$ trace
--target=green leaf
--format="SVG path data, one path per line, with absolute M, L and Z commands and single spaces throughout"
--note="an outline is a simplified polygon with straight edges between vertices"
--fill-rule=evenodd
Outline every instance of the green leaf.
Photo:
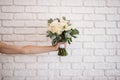
M 74 35 L 79 34 L 79 31 L 76 29 L 72 29 L 72 32 L 69 34 Z
M 48 21 L 48 25 L 49 24 L 53 22 L 53 19 L 51 17 Z
M 72 36 L 72 37 L 77 38 L 76 36 Z
M 69 40 L 68 39 L 68 43 L 71 44 Z
M 61 18 L 64 20 L 66 20 L 66 17 L 64 16 Z
M 72 38 L 70 38 L 71 43 L 72 42 Z
M 48 35 L 47 36 L 51 38 L 53 34 L 51 31 L 47 31 Z

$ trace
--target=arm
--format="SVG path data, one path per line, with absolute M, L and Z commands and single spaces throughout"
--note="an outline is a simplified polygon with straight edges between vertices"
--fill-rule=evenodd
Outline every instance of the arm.
M 1 42 L 0 43 L 0 53 L 9 54 L 33 54 L 47 52 L 54 51 L 58 50 L 59 46 L 63 43 L 59 43 L 55 46 L 33 46 L 31 45 L 23 46 L 9 45 L 5 43 Z

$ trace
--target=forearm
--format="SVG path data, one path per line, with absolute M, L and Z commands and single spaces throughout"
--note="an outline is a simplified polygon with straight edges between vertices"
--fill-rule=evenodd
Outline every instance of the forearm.
M 26 46 L 22 46 L 10 45 L 3 43 L 0 42 L 0 53 L 9 54 L 31 54 L 42 53 L 52 51 L 54 51 L 58 49 L 54 46 L 29 46 L 31 45 Z
M 22 47 L 13 45 L 9 45 L 5 43 L 1 42 L 0 43 L 0 53 L 7 54 L 15 54 L 19 53 L 19 54 L 23 52 Z
M 47 52 L 54 51 L 56 51 L 58 49 L 54 46 L 25 46 L 23 47 L 24 51 L 23 49 L 25 55 L 26 54 L 34 54 Z

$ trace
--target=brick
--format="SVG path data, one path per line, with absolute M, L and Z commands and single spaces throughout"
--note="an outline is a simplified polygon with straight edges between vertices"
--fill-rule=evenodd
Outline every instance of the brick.
M 116 70 L 109 70 L 105 71 L 105 75 L 108 76 L 120 76 L 120 71 L 115 69 Z
M 15 34 L 35 34 L 36 33 L 36 29 L 34 28 L 15 28 L 14 31 Z
M 120 22 L 117 23 L 118 27 L 120 27 Z
M 2 64 L 0 64 L 0 71 L 2 68 Z
M 26 55 L 22 56 L 15 56 L 15 62 L 25 62 L 23 63 L 27 62 L 25 63 L 32 62 L 36 62 L 36 57 L 34 56 L 29 56 Z
M 22 6 L 3 6 L 2 8 L 2 12 L 24 12 L 24 7 Z
M 50 7 L 49 9 L 50 13 L 70 13 L 71 12 L 71 8 L 67 7 Z
M 26 35 L 25 37 L 25 41 L 47 41 L 47 39 L 46 35 Z
M 84 2 L 84 6 L 105 6 L 105 4 L 106 4 L 104 0 L 87 0 L 85 1 Z
M 119 21 L 120 19 L 120 15 L 116 15 L 118 14 L 114 15 L 107 15 L 107 20 L 112 21 Z
M 38 58 L 38 62 L 58 62 L 59 60 L 59 58 L 55 56 L 39 56 Z
M 37 3 L 38 5 L 45 6 L 55 6 L 59 5 L 60 1 L 61 0 L 38 0 Z
M 57 51 L 51 51 L 53 52 L 49 52 L 48 54 L 53 56 L 57 56 L 57 54 L 58 56 Z M 51 45 L 50 43 L 49 45 Z M 45 45 L 45 44 L 44 43 L 44 45 Z M 48 45 L 48 44 L 47 43 L 47 45 Z M 68 53 L 68 50 L 67 51 Z
M 77 56 L 82 55 L 93 55 L 93 50 L 91 49 L 82 49 L 84 50 L 79 49 L 76 49 L 72 50 L 72 55 L 79 55 Z
M 77 41 L 86 42 L 92 42 L 93 40 L 93 36 L 85 35 L 79 35 L 81 36 L 77 36 L 77 38 L 73 39 L 73 41 Z
M 68 43 L 67 47 L 70 48 L 74 48 L 79 49 L 77 48 L 82 48 L 82 43 L 76 42 L 72 42 L 70 46 Z
M 13 15 L 10 13 L 0 13 L 0 19 L 13 19 Z
M 94 8 L 81 7 L 72 7 L 72 13 L 94 13 Z
M 72 69 L 78 69 L 82 70 L 89 69 L 93 69 L 93 64 L 91 63 L 73 63 L 72 65 Z
M 75 21 L 71 23 L 74 25 L 72 26 L 83 28 L 89 28 L 94 27 L 93 21 Z
M 13 28 L 0 28 L 0 34 L 12 34 L 13 32 Z
M 25 20 L 36 19 L 36 15 L 35 14 L 27 13 L 16 13 L 14 16 L 14 18 L 20 20 L 18 19 L 22 20 L 21 19 Z
M 120 57 L 118 56 L 107 56 L 106 58 L 106 62 L 120 62 Z
M 64 57 L 61 57 L 61 62 L 82 62 L 82 57 L 78 56 L 68 56 Z
M 84 48 L 96 49 L 101 48 L 101 49 L 105 48 L 105 44 L 101 42 L 90 42 L 88 43 L 84 43 Z
M 117 77 L 116 80 L 120 80 L 120 77 Z
M 120 63 L 117 63 L 117 69 L 120 69 Z
M 0 34 L 0 40 L 2 40 L 2 36 Z
M 37 45 L 42 46 L 46 46 L 51 45 L 51 42 L 45 41 L 43 42 L 37 42 Z M 53 51 L 53 54 L 55 52 L 56 54 L 56 51 Z
M 71 78 L 73 79 L 71 80 L 79 80 L 80 78 L 75 76 Z
M 38 76 L 42 77 L 51 76 L 49 78 L 53 80 L 55 77 L 59 75 L 59 70 L 38 70 L 37 73 Z M 54 75 L 54 76 L 53 77 L 53 75 Z
M 95 14 L 87 14 L 85 15 L 84 16 L 84 20 L 97 20 L 102 21 L 100 20 L 105 20 L 105 15 Z
M 53 13 L 39 13 L 38 15 L 38 19 L 43 20 L 48 20 L 50 18 L 55 18 L 59 17 L 59 14 Z M 41 1 L 43 0 L 38 0 Z M 53 1 L 54 0 L 52 0 L 52 1 Z
M 24 27 L 24 21 L 3 21 L 2 25 L 3 23 L 3 26 L 8 27 Z
M 24 36 L 22 35 L 3 35 L 3 40 L 6 41 L 24 41 Z
M 106 21 L 102 22 L 95 22 L 95 27 L 102 28 L 116 28 L 117 27 L 116 22 L 113 22 Z
M 105 30 L 103 29 L 84 29 L 84 34 L 91 35 L 100 35 L 105 34 Z
M 117 49 L 115 48 L 119 49 L 120 47 L 120 42 L 110 42 L 112 43 L 108 42 L 110 43 L 106 43 L 106 48 L 110 49 L 114 48 L 112 49 Z
M 37 33 L 42 34 L 46 34 L 47 30 L 47 28 L 37 28 Z
M 35 6 L 28 6 L 25 8 L 25 12 L 48 12 L 48 8 L 47 7 Z
M 52 69 L 70 69 L 70 64 L 68 63 L 51 63 L 50 65 L 49 63 L 49 68 Z
M 68 77 L 64 76 L 65 77 L 59 76 L 61 77 L 57 76 L 59 77 L 55 77 L 52 79 L 51 80 L 55 79 L 53 80 L 70 80 L 71 78 L 67 76 Z
M 17 41 L 13 43 L 16 45 L 22 46 L 29 45 L 36 45 L 36 42 L 31 42 L 27 41 L 17 42 Z
M 4 80 L 25 80 L 25 78 L 23 77 L 4 77 Z
M 113 77 L 95 77 L 94 80 L 115 80 L 115 78 Z
M 34 70 L 15 70 L 14 73 L 15 76 L 22 76 L 20 77 L 27 76 L 36 76 L 36 71 Z
M 34 69 L 32 70 L 37 69 L 48 69 L 48 64 L 44 63 L 39 63 L 41 64 L 37 63 L 27 63 L 26 66 L 27 69 Z
M 114 28 L 116 29 L 106 29 L 106 33 L 109 34 L 113 35 L 120 34 L 120 29 Z
M 16 69 L 25 69 L 25 64 L 21 63 L 4 63 L 3 65 L 3 69 L 7 69 L 11 70 Z
M 118 48 L 117 53 L 117 55 L 120 55 L 120 50 Z
M 0 20 L 0 28 L 2 24 Z
M 106 2 L 107 6 L 112 6 L 113 8 L 113 6 L 117 7 L 118 6 L 119 8 L 120 4 L 119 6 L 120 1 L 118 0 L 107 0 L 107 4 Z
M 116 41 L 116 37 L 114 36 L 108 36 L 104 35 L 102 36 L 95 36 L 95 41 L 98 42 L 96 41 L 101 42 L 109 42 Z
M 47 22 L 45 21 L 37 21 L 33 20 L 35 21 L 25 21 L 25 26 L 30 27 L 46 27 L 47 26 Z
M 82 76 L 78 77 L 79 78 L 77 79 L 76 79 L 77 77 L 73 77 L 72 80 L 77 80 L 81 79 L 79 80 L 93 80 L 93 78 L 91 77 L 83 77 L 85 76 L 81 77 Z
M 102 70 L 86 70 L 83 72 L 83 76 L 104 76 L 104 71 Z
M 0 55 L 0 61 L 1 63 L 4 62 L 2 63 L 7 62 L 13 62 L 13 57 L 11 56 L 4 55 Z
M 95 13 L 102 14 L 116 14 L 117 13 L 117 9 L 115 8 L 111 8 L 103 7 L 101 8 L 95 8 Z
M 41 77 L 26 77 L 26 80 L 41 80 L 39 79 L 44 80 L 49 80 L 47 79 L 49 78 L 45 77 L 39 76 Z
M 36 4 L 36 0 L 14 0 L 14 4 L 17 5 L 35 5 Z
M 0 70 L 1 73 L 0 74 L 1 76 L 6 77 L 13 76 L 13 71 L 11 70 Z
M 0 5 L 12 5 L 13 4 L 13 0 L 0 0 Z
M 104 57 L 100 56 L 85 56 L 83 59 L 84 62 L 104 62 Z
M 116 65 L 113 63 L 96 63 L 95 65 L 95 69 L 115 69 Z
M 81 14 L 62 14 L 59 16 L 64 16 L 69 20 L 82 20 L 83 19 L 83 15 Z
M 101 56 L 105 56 L 114 55 L 116 54 L 116 51 L 113 49 L 96 49 L 95 51 L 95 55 Z
M 62 0 L 61 3 L 62 6 L 82 6 L 83 4 L 82 0 L 75 0 L 77 1 L 71 0 Z
M 80 70 L 61 70 L 60 74 L 63 76 L 81 76 L 82 75 L 82 71 Z
M 118 13 L 120 13 L 120 7 L 118 10 Z

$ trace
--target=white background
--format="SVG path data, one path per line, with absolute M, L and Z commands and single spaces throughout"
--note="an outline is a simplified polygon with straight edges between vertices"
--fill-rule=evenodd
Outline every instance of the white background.
M 67 45 L 67 50 L 69 54 L 69 55 L 65 57 L 61 57 L 57 56 L 57 52 L 51 52 L 42 54 L 30 55 L 6 55 L 0 54 L 0 80 L 120 80 L 120 0 L 0 0 L 0 40 L 8 43 L 22 46 L 25 45 L 40 45 L 42 46 L 47 45 L 51 45 L 50 39 L 46 37 L 47 24 L 47 20 L 51 17 L 54 18 L 58 17 L 65 16 L 69 19 L 70 19 L 73 24 L 80 32 L 80 34 L 77 39 L 74 39 L 72 44 L 71 45 Z

